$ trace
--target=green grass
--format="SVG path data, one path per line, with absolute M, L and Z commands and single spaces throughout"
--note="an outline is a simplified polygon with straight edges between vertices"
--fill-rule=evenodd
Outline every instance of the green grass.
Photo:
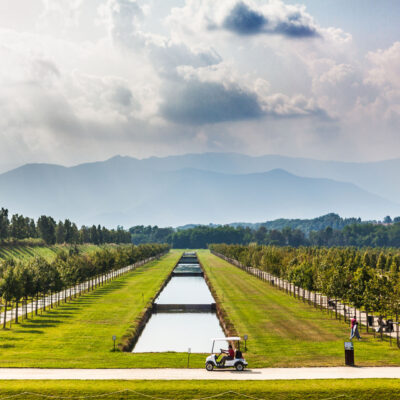
M 93 399 L 135 399 L 152 398 L 177 400 L 192 399 L 198 399 L 213 396 L 223 399 L 249 399 L 265 399 L 280 400 L 284 399 L 295 400 L 313 399 L 324 400 L 339 398 L 346 400 L 366 400 L 399 399 L 400 381 L 387 379 L 369 379 L 365 380 L 320 380 L 298 381 L 117 381 L 3 381 L 0 390 L 0 400 L 8 396 L 13 396 L 24 393 L 18 399 L 40 399 L 39 394 L 57 399 L 62 397 L 67 398 L 72 397 L 82 399 L 89 396 Z M 220 393 L 229 392 L 225 396 Z
M 130 326 L 136 324 L 179 258 L 180 252 L 171 252 L 160 260 L 151 262 L 100 288 L 75 300 L 18 325 L 14 324 L 11 330 L 0 330 L 0 366 L 5 367 L 50 367 L 59 368 L 63 367 L 74 368 L 122 367 L 155 366 L 148 355 L 119 352 L 112 352 L 112 336 L 116 335 L 118 341 L 127 332 Z M 186 358 L 175 353 L 157 355 L 162 365 L 174 365 L 177 357 L 182 359 L 182 366 Z
M 56 309 L 50 310 L 31 320 L 12 326 L 11 330 L 0 330 L 0 367 L 80 368 L 114 368 L 141 367 L 145 368 L 166 367 L 185 368 L 187 363 L 187 354 L 173 352 L 136 354 L 112 351 L 112 335 L 116 335 L 118 342 L 128 330 L 136 324 L 181 255 L 181 251 L 171 251 L 168 255 L 157 261 L 152 262 L 98 289 Z M 308 305 L 291 297 L 205 251 L 199 251 L 199 256 L 225 310 L 240 335 L 249 334 L 247 358 L 251 367 L 336 366 L 344 364 L 343 342 L 348 340 L 349 329 L 347 325 Z M 398 365 L 400 361 L 400 350 L 363 333 L 363 342 L 355 342 L 355 356 L 357 365 Z M 190 367 L 204 368 L 205 354 L 191 354 Z
M 51 262 L 56 256 L 58 251 L 63 249 L 67 250 L 72 246 L 65 245 L 43 246 L 8 246 L 0 245 L 0 260 L 2 259 L 15 258 L 21 260 L 27 260 L 31 258 L 38 257 L 42 257 Z M 88 252 L 89 253 L 97 250 L 102 247 L 100 246 L 88 244 L 83 245 L 78 245 L 79 250 L 84 253 Z
M 344 341 L 348 341 L 350 328 L 344 323 L 331 318 L 326 312 L 322 312 L 305 303 L 292 297 L 206 251 L 199 251 L 198 255 L 215 290 L 218 298 L 239 335 L 249 334 L 247 358 L 251 367 L 288 367 L 311 366 L 339 366 L 344 364 Z M 400 365 L 400 351 L 394 344 L 391 348 L 388 342 L 381 342 L 378 338 L 374 339 L 373 335 L 362 332 L 363 341 L 355 342 L 355 361 L 357 365 L 367 366 Z

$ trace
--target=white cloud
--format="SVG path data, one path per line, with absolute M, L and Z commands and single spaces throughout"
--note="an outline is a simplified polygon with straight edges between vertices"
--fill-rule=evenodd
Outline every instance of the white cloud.
M 139 0 L 46 1 L 35 32 L 0 31 L 0 158 L 7 160 L 13 152 L 22 160 L 83 161 L 88 157 L 82 143 L 93 149 L 89 156 L 97 159 L 124 152 L 138 156 L 191 151 L 195 142 L 199 150 L 219 149 L 261 153 L 269 151 L 310 156 L 315 151 L 320 157 L 341 158 L 344 146 L 368 155 L 367 143 L 374 143 L 373 134 L 378 131 L 391 143 L 397 143 L 394 138 L 399 126 L 400 82 L 400 43 L 395 43 L 389 48 L 369 53 L 365 59 L 358 61 L 351 35 L 338 27 L 321 27 L 304 6 L 290 5 L 278 0 L 263 1 L 243 0 L 187 0 L 182 6 L 173 8 L 161 19 L 155 20 L 156 0 L 151 3 Z M 96 19 L 99 26 L 88 35 Z M 376 151 L 386 155 L 378 144 Z M 150 29 L 159 24 L 163 29 Z
M 395 42 L 390 48 L 373 52 L 369 52 L 366 59 L 372 64 L 372 68 L 368 72 L 365 82 L 372 85 L 384 87 L 388 89 L 395 88 L 400 89 L 400 42 Z
M 83 0 L 42 0 L 43 6 L 43 10 L 38 20 L 37 25 L 38 29 L 44 31 L 48 31 L 55 29 L 65 34 L 68 29 L 73 29 L 77 27 L 80 14 L 80 10 Z

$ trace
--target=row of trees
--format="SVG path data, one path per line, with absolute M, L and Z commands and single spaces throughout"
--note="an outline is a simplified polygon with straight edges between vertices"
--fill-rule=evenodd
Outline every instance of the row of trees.
M 213 244 L 209 249 L 239 261 L 245 265 L 263 270 L 305 289 L 322 293 L 330 298 L 340 300 L 357 308 L 383 316 L 398 316 L 400 309 L 400 251 L 396 249 L 373 249 L 361 250 L 350 247 L 343 248 L 291 247 L 286 247 L 251 245 L 247 246 L 239 245 Z
M 18 322 L 18 307 L 22 301 L 25 305 L 30 301 L 35 304 L 35 311 L 37 315 L 40 298 L 57 294 L 57 302 L 60 303 L 60 292 L 64 291 L 63 300 L 67 300 L 67 289 L 88 281 L 87 290 L 92 290 L 96 286 L 104 283 L 104 275 L 140 261 L 160 254 L 168 250 L 170 246 L 163 244 L 147 244 L 138 246 L 110 246 L 99 250 L 91 254 L 87 253 L 81 254 L 76 250 L 71 249 L 69 253 L 60 250 L 53 262 L 49 262 L 42 258 L 36 258 L 26 261 L 7 260 L 0 263 L 0 297 L 4 306 L 4 314 L 3 327 L 5 327 L 7 310 L 14 304 L 16 309 L 16 322 Z M 25 317 L 28 318 L 27 307 L 25 307 Z M 51 307 L 53 307 L 53 301 L 50 301 Z M 69 294 L 71 298 L 71 288 Z
M 26 239 L 41 239 L 44 243 L 52 245 L 56 243 L 60 244 L 65 243 L 71 244 L 86 243 L 102 244 L 107 243 L 131 243 L 131 236 L 129 232 L 120 227 L 110 230 L 101 225 L 88 227 L 83 225 L 79 230 L 76 224 L 67 219 L 63 221 L 56 222 L 51 216 L 41 216 L 35 223 L 35 220 L 18 214 L 13 214 L 9 219 L 9 213 L 7 209 L 1 207 L 0 214 L 0 243 L 7 240 L 8 242 L 19 241 Z
M 165 228 L 161 228 L 157 226 L 148 226 L 138 225 L 130 228 L 129 231 L 131 235 L 131 239 L 133 244 L 154 243 L 171 243 L 171 238 L 175 231 L 174 228 L 169 227 Z
M 248 225 L 246 225 L 256 230 L 262 226 L 269 230 L 276 230 L 281 231 L 285 228 L 298 229 L 308 236 L 310 232 L 323 230 L 329 227 L 335 230 L 340 230 L 349 225 L 364 223 L 360 218 L 343 218 L 335 213 L 330 213 L 325 215 L 311 219 L 286 219 L 282 218 L 266 222 Z
M 353 219 L 343 219 L 335 214 L 330 214 L 313 220 L 276 220 L 278 226 L 282 226 L 282 229 L 268 229 L 266 224 L 260 224 L 256 230 L 249 227 L 225 225 L 226 226 L 206 225 L 195 226 L 184 229 L 163 228 L 148 226 L 136 226 L 129 229 L 132 237 L 132 242 L 136 244 L 153 242 L 168 243 L 174 248 L 207 248 L 208 244 L 215 243 L 241 244 L 246 245 L 252 243 L 268 245 L 297 247 L 304 246 L 323 246 L 327 247 L 344 246 L 369 247 L 400 247 L 400 222 L 396 221 L 389 224 L 366 223 Z M 323 226 L 329 224 L 326 228 L 305 233 L 304 229 L 309 229 L 313 227 Z M 289 226 L 284 226 L 285 221 L 291 222 L 293 226 L 299 226 L 297 229 Z
M 171 247 L 176 248 L 207 248 L 209 243 L 230 243 L 247 244 L 256 241 L 266 242 L 266 235 L 268 235 L 270 241 L 278 244 L 287 242 L 295 246 L 304 244 L 306 240 L 304 234 L 299 230 L 294 230 L 287 228 L 282 232 L 274 230 L 268 232 L 265 227 L 260 227 L 257 231 L 248 227 L 234 227 L 229 225 L 221 226 L 207 226 L 201 225 L 185 229 L 162 228 L 147 226 L 136 226 L 129 229 L 132 236 L 132 242 L 136 244 L 152 242 L 165 243 L 170 243 Z

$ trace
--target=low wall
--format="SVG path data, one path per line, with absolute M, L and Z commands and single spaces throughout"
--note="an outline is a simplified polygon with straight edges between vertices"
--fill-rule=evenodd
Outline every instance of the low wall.
M 189 313 L 198 312 L 216 312 L 216 303 L 206 304 L 159 304 L 153 303 L 153 313 L 177 313 L 181 312 L 184 313 L 191 312 Z

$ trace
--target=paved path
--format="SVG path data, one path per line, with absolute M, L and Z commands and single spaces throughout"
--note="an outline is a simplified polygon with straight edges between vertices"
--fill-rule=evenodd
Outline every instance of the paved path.
M 209 373 L 204 369 L 43 369 L 21 368 L 0 368 L 0 380 L 64 380 L 68 379 L 75 380 L 189 380 L 288 380 L 323 379 L 355 379 L 378 378 L 395 378 L 400 379 L 400 367 L 324 367 L 320 368 L 269 368 L 246 370 L 242 372 L 238 372 L 233 370 L 215 370 Z

